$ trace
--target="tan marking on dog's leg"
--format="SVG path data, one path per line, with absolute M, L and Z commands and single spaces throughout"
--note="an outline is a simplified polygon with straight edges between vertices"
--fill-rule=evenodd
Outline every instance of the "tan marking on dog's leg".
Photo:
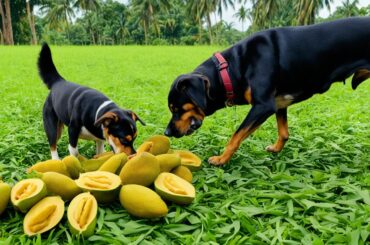
M 287 114 L 287 109 L 285 108 L 277 111 L 276 116 L 278 132 L 278 138 L 275 144 L 271 145 L 266 148 L 266 150 L 273 153 L 277 153 L 281 151 L 283 148 L 289 137 L 288 127 Z
M 257 129 L 257 127 L 253 128 L 249 127 L 241 129 L 239 132 L 234 133 L 234 134 L 227 145 L 225 150 L 221 156 L 216 156 L 209 158 L 209 163 L 218 166 L 226 164 L 231 158 L 232 156 L 237 150 L 244 139 L 245 139 L 252 133 Z
M 244 93 L 244 97 L 248 104 L 252 104 L 252 98 L 251 89 L 249 86 L 248 88 Z

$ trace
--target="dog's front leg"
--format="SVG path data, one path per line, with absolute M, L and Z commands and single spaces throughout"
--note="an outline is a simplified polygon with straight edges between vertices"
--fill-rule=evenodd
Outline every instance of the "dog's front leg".
M 254 104 L 246 117 L 238 129 L 233 135 L 231 139 L 227 145 L 225 150 L 221 156 L 214 156 L 209 159 L 209 163 L 215 165 L 223 165 L 228 162 L 239 147 L 243 140 L 245 139 L 259 127 L 268 117 L 272 115 L 275 111 L 274 107 L 272 103 L 268 103 L 264 104 Z
M 68 128 L 69 139 L 69 143 L 68 148 L 71 156 L 72 155 L 73 155 L 77 157 L 79 153 L 78 150 L 77 146 L 78 140 L 79 135 L 81 130 L 81 127 L 78 127 L 70 125 Z
M 276 153 L 280 152 L 283 148 L 289 137 L 288 127 L 287 114 L 287 108 L 281 108 L 283 109 L 278 109 L 276 113 L 276 117 L 278 130 L 278 138 L 275 144 L 271 145 L 266 148 L 267 151 L 271 152 Z

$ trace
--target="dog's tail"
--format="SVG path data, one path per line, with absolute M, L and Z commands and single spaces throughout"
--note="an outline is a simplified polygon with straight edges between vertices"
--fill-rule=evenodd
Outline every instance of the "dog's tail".
M 58 72 L 53 62 L 52 58 L 51 51 L 47 43 L 44 43 L 40 52 L 38 60 L 38 68 L 40 77 L 50 90 L 53 85 L 53 84 L 59 80 L 64 80 Z

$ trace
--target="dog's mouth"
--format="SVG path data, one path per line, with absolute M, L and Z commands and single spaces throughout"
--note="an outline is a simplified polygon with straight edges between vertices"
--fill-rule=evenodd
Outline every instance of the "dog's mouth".
M 113 151 L 114 154 L 116 154 L 115 148 L 110 144 L 109 144 L 111 151 Z

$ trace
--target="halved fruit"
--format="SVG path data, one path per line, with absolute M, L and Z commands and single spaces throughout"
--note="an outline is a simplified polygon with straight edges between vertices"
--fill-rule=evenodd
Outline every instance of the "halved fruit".
M 179 204 L 190 204 L 194 200 L 195 196 L 195 190 L 194 186 L 185 180 L 171 173 L 161 173 L 157 178 L 154 183 L 156 192 L 164 199 Z
M 0 179 L 0 191 L 1 195 L 0 196 L 0 216 L 3 213 L 7 206 L 9 202 L 10 196 L 11 188 L 7 183 L 3 183 Z
M 168 137 L 161 135 L 155 135 L 146 140 L 147 141 L 154 143 L 150 149 L 149 153 L 156 155 L 167 153 L 170 148 L 170 141 Z
M 64 163 L 60 160 L 49 160 L 45 161 L 39 162 L 32 166 L 27 170 L 27 173 L 31 173 L 33 171 L 44 173 L 45 172 L 57 172 L 63 174 L 67 176 L 70 176 Z
M 200 169 L 201 167 L 201 160 L 198 156 L 191 152 L 186 150 L 174 150 L 174 153 L 178 154 L 181 158 L 181 165 L 188 167 L 191 171 L 196 171 Z
M 146 152 L 144 152 L 138 155 L 137 155 L 129 160 L 123 167 L 119 175 L 122 181 L 122 185 L 129 184 L 137 184 L 145 186 L 148 186 L 152 184 L 160 172 L 160 167 L 157 158 L 151 154 Z
M 12 188 L 11 195 L 11 201 L 14 207 L 24 213 L 28 211 L 32 206 L 47 195 L 47 191 L 45 183 L 41 179 L 35 178 L 26 179 L 19 182 Z
M 187 167 L 183 166 L 179 166 L 177 167 L 170 172 L 176 175 L 189 182 L 190 183 L 192 183 L 192 173 Z
M 67 216 L 70 229 L 73 234 L 79 234 L 85 237 L 88 237 L 94 234 L 96 223 L 97 213 L 98 209 L 98 205 L 95 197 L 88 192 L 86 192 L 78 195 L 71 201 L 67 210 Z
M 120 177 L 112 173 L 104 171 L 92 171 L 94 172 L 89 172 L 81 174 L 80 175 L 79 179 L 76 180 L 76 183 L 82 190 L 90 192 L 96 198 L 98 202 L 105 203 L 110 203 L 116 199 L 119 191 L 119 186 L 121 185 L 121 181 Z
M 146 141 L 137 148 L 136 153 L 139 154 L 145 152 L 150 152 L 151 149 L 153 145 L 153 142 L 149 141 Z
M 49 195 L 51 194 L 61 196 L 64 201 L 68 201 L 72 199 L 81 192 L 81 190 L 77 185 L 74 180 L 62 174 L 54 172 L 48 172 L 44 173 L 40 173 L 40 178 L 43 180 L 46 185 Z
M 24 219 L 23 225 L 24 231 L 29 237 L 34 235 L 43 233 L 51 229 L 57 225 L 63 217 L 64 213 L 64 203 L 62 199 L 58 196 L 53 196 L 49 197 L 46 197 L 33 206 L 26 215 Z
M 157 156 L 156 157 L 160 166 L 160 172 L 169 172 L 181 164 L 181 159 L 179 155 L 177 154 L 162 154 Z
M 156 218 L 166 216 L 168 212 L 168 209 L 166 204 L 160 197 L 157 193 L 150 189 L 146 187 L 140 185 L 132 184 L 122 186 L 119 197 L 121 205 L 128 211 L 131 215 L 143 218 Z

